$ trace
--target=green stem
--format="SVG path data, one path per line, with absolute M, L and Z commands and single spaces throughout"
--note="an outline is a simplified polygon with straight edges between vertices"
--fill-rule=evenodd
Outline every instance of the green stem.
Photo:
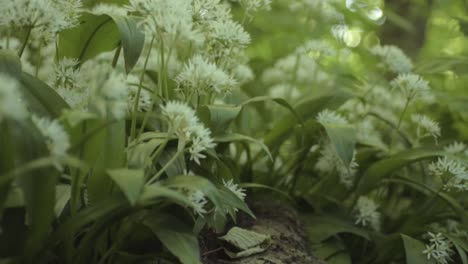
M 122 48 L 122 46 L 120 43 L 115 53 L 112 63 L 112 68 L 115 68 L 117 64 L 118 60 L 119 59 Z
M 136 96 L 135 99 L 134 107 L 132 115 L 131 127 L 130 140 L 131 141 L 135 138 L 136 126 L 136 114 L 138 111 L 139 100 L 142 87 L 147 66 L 151 52 L 155 37 L 153 36 L 150 43 L 148 53 L 145 60 L 142 72 L 140 76 L 140 78 Z
M 180 148 L 182 149 L 178 150 L 176 154 L 160 169 L 157 174 L 154 175 L 148 182 L 148 184 L 152 184 L 153 183 L 157 180 L 158 180 L 160 176 L 164 173 L 171 164 L 176 161 L 177 158 L 184 152 L 184 148 Z
M 21 58 L 23 54 L 29 40 L 33 26 L 28 26 L 27 28 L 25 40 L 24 40 L 20 49 L 18 52 L 18 57 Z

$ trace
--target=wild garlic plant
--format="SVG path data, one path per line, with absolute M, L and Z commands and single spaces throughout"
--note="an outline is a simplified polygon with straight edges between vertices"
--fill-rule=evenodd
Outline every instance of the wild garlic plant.
M 76 0 L 69 1 L 35 0 L 31 1 L 0 1 L 0 42 L 0 134 L 2 162 L 0 168 L 1 190 L 0 207 L 2 240 L 16 248 L 12 252 L 2 251 L 0 259 L 30 263 L 111 263 L 124 261 L 170 259 L 186 263 L 201 263 L 197 237 L 204 228 L 223 232 L 226 225 L 240 210 L 254 217 L 245 202 L 246 192 L 239 184 L 238 175 L 222 173 L 230 159 L 224 149 L 234 142 L 251 142 L 264 146 L 252 138 L 224 128 L 236 118 L 242 105 L 226 104 L 224 100 L 254 78 L 246 51 L 252 39 L 244 28 L 257 11 L 270 9 L 271 1 L 178 0 L 174 1 L 151 0 L 109 1 L 104 3 Z M 143 241 L 153 244 L 147 257 L 128 248 Z M 240 20 L 233 15 L 232 7 L 243 11 Z M 151 235 L 133 236 L 143 229 L 152 230 Z M 128 260 L 119 253 L 124 251 L 136 255 Z M 26 234 L 16 241 L 14 235 Z

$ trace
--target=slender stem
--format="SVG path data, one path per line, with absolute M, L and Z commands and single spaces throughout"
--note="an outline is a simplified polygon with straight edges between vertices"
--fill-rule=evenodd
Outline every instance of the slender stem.
M 150 43 L 148 53 L 145 60 L 142 72 L 141 71 L 140 79 L 134 104 L 134 109 L 133 109 L 131 126 L 130 141 L 135 138 L 136 126 L 136 114 L 138 111 L 139 100 L 142 87 L 144 78 L 146 71 L 147 66 L 151 52 L 155 37 L 153 36 Z
M 178 150 L 176 154 L 160 169 L 157 174 L 154 175 L 148 182 L 148 184 L 152 184 L 153 183 L 157 180 L 158 180 L 160 176 L 164 173 L 171 164 L 176 161 L 177 158 L 184 152 L 184 148 L 180 148 L 182 149 Z
M 409 104 L 411 100 L 411 98 L 407 98 L 405 105 L 401 114 L 400 115 L 397 125 L 395 128 L 395 131 L 398 136 L 399 133 L 403 118 L 408 108 Z M 393 134 L 390 138 L 390 149 L 392 149 L 394 145 L 393 142 L 394 137 Z
M 18 50 L 18 54 L 19 58 L 21 58 L 23 54 L 29 40 L 33 26 L 28 26 L 27 29 L 26 36 L 19 51 Z
M 115 68 L 117 64 L 118 60 L 119 59 L 122 48 L 122 46 L 120 43 L 115 53 L 112 64 L 112 68 Z

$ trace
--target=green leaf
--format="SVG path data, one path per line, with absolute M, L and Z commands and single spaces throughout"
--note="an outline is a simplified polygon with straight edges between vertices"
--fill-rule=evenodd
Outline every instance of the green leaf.
M 335 150 L 345 166 L 348 167 L 353 159 L 354 154 L 354 150 L 356 142 L 356 130 L 350 125 L 333 124 L 329 123 L 322 123 L 332 144 Z
M 291 114 L 296 118 L 298 122 L 303 123 L 303 122 L 300 116 L 292 106 L 284 99 L 279 97 L 262 96 L 258 96 L 256 97 L 250 98 L 250 99 L 242 103 L 242 107 L 243 106 L 253 103 L 269 101 L 272 101 L 285 108 L 290 111 Z
M 97 128 L 105 126 L 105 128 L 98 131 L 90 136 L 88 140 L 82 145 L 84 161 L 89 164 L 91 168 L 88 173 L 83 174 L 88 174 L 87 183 L 89 198 L 92 203 L 110 196 L 113 186 L 113 182 L 106 172 L 109 169 L 121 168 L 125 166 L 125 144 L 126 139 L 125 120 L 120 120 L 109 124 L 104 120 L 88 120 L 82 125 L 86 127 L 86 131 L 93 131 Z
M 173 216 L 161 214 L 161 215 L 147 217 L 144 221 L 144 224 L 151 229 L 151 230 L 171 253 L 179 259 L 182 264 L 201 264 L 200 253 L 197 237 L 193 233 L 191 229 L 178 219 Z
M 398 169 L 410 164 L 416 162 L 426 159 L 429 159 L 444 155 L 444 154 L 441 150 L 426 148 L 419 148 L 415 149 L 405 150 L 399 153 L 397 153 L 387 158 L 374 163 L 369 167 L 365 173 L 361 178 L 358 184 L 357 192 L 360 194 L 364 194 L 370 191 L 379 185 L 380 181 Z
M 260 245 L 270 240 L 270 236 L 262 234 L 252 231 L 237 227 L 234 227 L 229 230 L 225 236 L 220 237 L 220 239 L 225 241 L 236 247 L 237 249 L 242 250 L 246 250 L 253 247 Z
M 406 263 L 417 264 L 422 264 L 435 263 L 434 259 L 431 258 L 429 261 L 426 256 L 422 253 L 425 249 L 425 245 L 421 242 L 418 240 L 412 238 L 403 234 L 401 234 L 402 239 L 403 239 L 406 256 Z
M 58 58 L 76 58 L 81 63 L 98 55 L 103 52 L 110 51 L 116 48 L 121 40 L 119 30 L 112 18 L 107 15 L 95 15 L 88 12 L 83 12 L 80 18 L 79 26 L 62 31 L 59 35 L 58 48 Z
M 444 234 L 455 246 L 462 262 L 464 264 L 468 264 L 468 258 L 467 254 L 468 250 L 468 244 L 464 241 L 463 240 L 456 237 L 454 237 L 450 235 Z
M 6 50 L 0 49 L 0 73 L 5 73 L 18 79 L 20 78 L 22 70 L 21 68 L 22 68 L 20 59 L 16 54 L 9 50 Z
M 24 72 L 21 76 L 22 91 L 28 106 L 35 114 L 50 116 L 54 118 L 59 118 L 63 111 L 70 108 L 68 105 L 56 91 L 40 80 Z
M 370 240 L 369 233 L 364 229 L 357 227 L 352 223 L 344 220 L 340 218 L 333 216 L 310 216 L 306 215 L 308 216 L 304 216 L 304 222 L 306 226 L 306 230 L 311 241 L 311 242 L 316 243 L 323 241 L 334 235 L 341 233 L 350 233 L 364 238 Z
M 234 133 L 232 134 L 231 134 L 219 137 L 215 137 L 214 140 L 216 142 L 221 142 L 228 143 L 238 141 L 251 142 L 259 145 L 272 161 L 273 159 L 273 158 L 267 146 L 262 142 L 256 139 L 252 138 L 251 137 L 235 133 Z
M 253 218 L 255 218 L 254 214 L 253 213 L 245 202 L 242 200 L 235 194 L 227 188 L 223 186 L 218 189 L 221 203 L 225 209 L 233 215 L 235 214 L 235 210 L 232 210 L 235 208 L 240 210 L 246 213 Z
M 389 179 L 386 181 L 393 182 L 403 184 L 404 184 L 417 190 L 421 192 L 428 191 L 435 195 L 454 209 L 463 220 L 466 221 L 468 220 L 468 216 L 464 208 L 457 200 L 453 198 L 449 195 L 434 189 L 433 188 L 422 183 L 420 183 L 412 179 L 405 177 L 397 177 L 393 179 Z
M 192 206 L 192 202 L 184 195 L 177 191 L 168 188 L 159 184 L 154 184 L 145 186 L 142 194 L 140 197 L 140 203 L 145 205 L 149 205 L 154 204 L 162 200 L 166 200 L 165 201 L 169 200 L 182 206 Z
M 227 128 L 231 123 L 239 114 L 242 109 L 242 106 L 228 105 L 205 105 L 197 109 L 197 115 L 205 125 L 209 127 L 213 134 L 216 135 L 225 134 Z
M 341 90 L 325 90 L 317 94 L 305 98 L 298 102 L 294 107 L 295 111 L 304 122 L 313 117 L 319 112 L 324 109 L 333 109 L 338 107 L 348 100 L 352 96 L 349 93 Z M 270 147 L 277 147 L 282 144 L 287 137 L 294 131 L 297 121 L 293 114 L 289 114 L 275 122 L 270 132 L 265 137 L 265 144 Z
M 199 176 L 187 175 L 183 175 L 179 176 L 172 177 L 167 180 L 163 182 L 163 185 L 170 188 L 184 188 L 190 190 L 196 191 L 200 191 L 212 201 L 215 206 L 219 208 L 223 208 L 218 190 L 208 179 Z
M 61 215 L 66 205 L 69 201 L 71 196 L 71 189 L 70 185 L 67 185 L 61 184 L 56 186 L 56 193 L 54 211 L 57 218 Z
M 145 182 L 144 171 L 142 170 L 118 169 L 108 170 L 107 172 L 111 178 L 119 187 L 125 195 L 132 206 L 134 206 L 138 200 L 143 190 L 143 187 Z
M 135 20 L 129 17 L 124 17 L 112 16 L 113 19 L 119 30 L 122 43 L 125 62 L 125 67 L 127 74 L 131 71 L 137 62 L 142 52 L 144 44 L 145 36 L 137 27 Z

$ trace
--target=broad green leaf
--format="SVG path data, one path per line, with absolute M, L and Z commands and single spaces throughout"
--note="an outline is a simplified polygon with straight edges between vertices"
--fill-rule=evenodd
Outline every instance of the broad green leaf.
M 18 56 L 11 51 L 7 50 L 0 49 L 0 73 L 5 73 L 18 79 L 20 79 L 21 74 L 22 70 L 21 62 Z
M 256 139 L 244 135 L 233 133 L 235 134 L 231 134 L 219 137 L 215 137 L 214 140 L 216 142 L 230 143 L 231 142 L 238 141 L 251 142 L 259 145 L 262 149 L 268 156 L 272 161 L 273 159 L 268 147 L 262 142 Z
M 119 30 L 112 18 L 107 15 L 95 15 L 87 12 L 83 12 L 79 20 L 80 20 L 79 26 L 62 31 L 59 35 L 58 48 L 58 58 L 76 58 L 81 63 L 96 56 L 100 53 L 110 51 L 116 48 L 121 40 Z
M 220 197 L 221 205 L 229 212 L 230 212 L 233 216 L 235 212 L 234 208 L 238 209 L 246 213 L 253 218 L 255 218 L 254 214 L 253 213 L 245 202 L 238 197 L 238 196 L 228 189 L 223 186 L 218 189 L 218 190 Z
M 170 252 L 180 260 L 182 264 L 201 264 L 200 251 L 197 238 L 193 233 L 191 229 L 178 219 L 173 216 L 161 214 L 156 216 L 147 217 L 144 222 L 158 238 Z
M 313 244 L 311 247 L 312 252 L 318 257 L 324 260 L 328 263 L 343 264 L 351 264 L 351 260 L 349 255 L 347 252 L 346 246 L 338 239 L 330 239 L 319 244 Z
M 360 228 L 356 226 L 351 222 L 346 221 L 337 217 L 331 216 L 304 216 L 304 222 L 306 226 L 306 230 L 311 241 L 317 243 L 325 240 L 334 235 L 341 233 L 350 233 L 364 238 L 370 241 L 370 236 L 367 230 Z
M 410 237 L 403 234 L 401 234 L 402 240 L 403 238 L 405 252 L 406 256 L 406 263 L 417 264 L 423 264 L 436 263 L 432 257 L 429 261 L 423 252 L 425 249 L 425 245 L 421 242 L 420 241 Z
M 112 16 L 113 19 L 119 30 L 122 44 L 125 62 L 125 67 L 127 74 L 131 71 L 137 62 L 142 52 L 144 44 L 145 36 L 137 27 L 136 21 L 130 17 L 124 17 Z
M 313 117 L 319 112 L 325 108 L 332 109 L 336 108 L 348 100 L 351 96 L 350 94 L 341 90 L 327 90 L 305 98 L 299 101 L 294 107 L 295 111 L 304 122 Z M 276 147 L 282 144 L 287 137 L 291 134 L 297 124 L 297 120 L 292 113 L 275 122 L 271 130 L 265 135 L 265 144 L 270 147 Z
M 421 192 L 429 191 L 430 192 L 438 197 L 443 201 L 453 208 L 464 221 L 468 221 L 468 216 L 464 208 L 457 200 L 453 198 L 449 195 L 432 188 L 432 187 L 426 185 L 405 177 L 398 177 L 393 179 L 389 179 L 386 181 L 393 182 L 403 184 L 404 184 L 417 190 Z
M 126 135 L 125 120 L 119 120 L 109 125 L 103 120 L 89 120 L 82 124 L 86 127 L 86 131 L 92 131 L 105 125 L 105 128 L 100 130 L 91 136 L 82 146 L 82 157 L 91 167 L 87 180 L 89 198 L 92 203 L 105 198 L 111 194 L 113 187 L 113 182 L 106 172 L 109 169 L 122 168 L 125 164 L 125 147 Z
M 56 193 L 54 211 L 57 218 L 61 215 L 66 205 L 69 201 L 71 196 L 71 189 L 70 185 L 60 184 L 56 186 Z
M 253 103 L 269 101 L 272 101 L 285 108 L 291 112 L 297 120 L 298 122 L 302 123 L 302 120 L 300 116 L 290 104 L 284 99 L 279 97 L 262 96 L 259 96 L 251 98 L 250 99 L 242 103 L 242 107 L 243 106 Z
M 182 175 L 187 171 L 185 159 L 183 155 L 178 155 L 178 157 L 169 165 L 165 171 L 166 175 L 170 177 L 175 176 Z M 177 150 L 175 149 L 170 149 L 168 150 L 163 152 L 159 158 L 158 163 L 162 166 L 166 165 L 176 154 L 177 156 Z
M 353 158 L 356 141 L 356 130 L 352 126 L 348 125 L 344 125 L 327 123 L 322 123 L 332 144 L 336 152 L 340 158 L 343 162 L 343 164 L 347 167 L 349 166 Z
M 22 191 L 29 224 L 29 231 L 24 256 L 26 262 L 33 260 L 39 252 L 41 247 L 50 231 L 52 222 L 54 218 L 55 188 L 59 174 L 60 173 L 49 165 L 33 170 L 29 170 L 19 175 L 15 179 L 16 184 Z M 49 155 L 44 138 L 33 124 L 25 121 L 21 123 L 9 123 L 9 132 L 11 142 L 15 148 L 15 152 L 9 154 L 14 156 L 14 168 L 19 169 L 34 161 L 45 157 Z
M 164 181 L 163 185 L 172 188 L 184 188 L 190 190 L 196 191 L 200 191 L 212 201 L 217 208 L 223 208 L 219 193 L 217 188 L 207 179 L 199 176 L 187 175 L 180 175 L 182 176 L 177 176 L 169 178 L 168 180 Z
M 209 127 L 213 134 L 216 135 L 225 134 L 227 128 L 231 123 L 239 114 L 242 109 L 242 106 L 228 105 L 206 105 L 197 109 L 197 115 L 205 125 Z
M 168 188 L 159 184 L 153 184 L 151 185 L 145 185 L 142 195 L 140 197 L 140 203 L 146 205 L 153 204 L 156 202 L 163 200 L 169 200 L 182 206 L 192 206 L 192 202 L 186 196 L 179 192 Z
M 468 264 L 468 258 L 467 254 L 468 250 L 468 245 L 466 242 L 459 238 L 451 236 L 451 235 L 444 234 L 454 245 L 462 262 L 462 264 Z
M 57 92 L 42 81 L 24 72 L 21 77 L 21 81 L 23 89 L 23 94 L 27 103 L 28 107 L 30 107 L 35 114 L 50 116 L 54 118 L 59 118 L 63 111 L 70 108 L 68 105 Z
M 144 175 L 144 170 L 116 169 L 113 170 L 108 170 L 107 172 L 112 180 L 116 183 L 125 195 L 132 206 L 134 206 L 138 200 L 143 190 L 145 180 Z
M 416 149 L 406 150 L 395 154 L 385 159 L 383 159 L 372 164 L 367 170 L 361 178 L 358 184 L 357 192 L 360 194 L 364 194 L 370 191 L 379 185 L 380 181 L 391 174 L 393 172 L 403 167 L 412 163 L 420 161 L 425 159 L 429 159 L 444 155 L 444 154 L 441 150 L 425 148 L 420 148 Z
M 293 198 L 287 193 L 281 190 L 274 187 L 257 183 L 243 183 L 239 185 L 244 188 L 250 188 L 265 189 L 270 190 L 277 193 L 282 195 L 286 198 L 291 201 L 293 201 Z
M 455 72 L 459 74 L 466 74 L 467 72 L 462 69 L 468 65 L 468 57 L 459 55 L 453 55 L 451 56 L 446 56 L 434 58 L 427 59 L 423 61 L 417 65 L 416 72 L 423 74 L 433 74 L 442 73 L 450 70 Z
M 237 227 L 233 227 L 228 231 L 226 235 L 219 238 L 225 241 L 240 250 L 247 250 L 254 247 L 264 244 L 270 244 L 270 236 L 241 228 Z

